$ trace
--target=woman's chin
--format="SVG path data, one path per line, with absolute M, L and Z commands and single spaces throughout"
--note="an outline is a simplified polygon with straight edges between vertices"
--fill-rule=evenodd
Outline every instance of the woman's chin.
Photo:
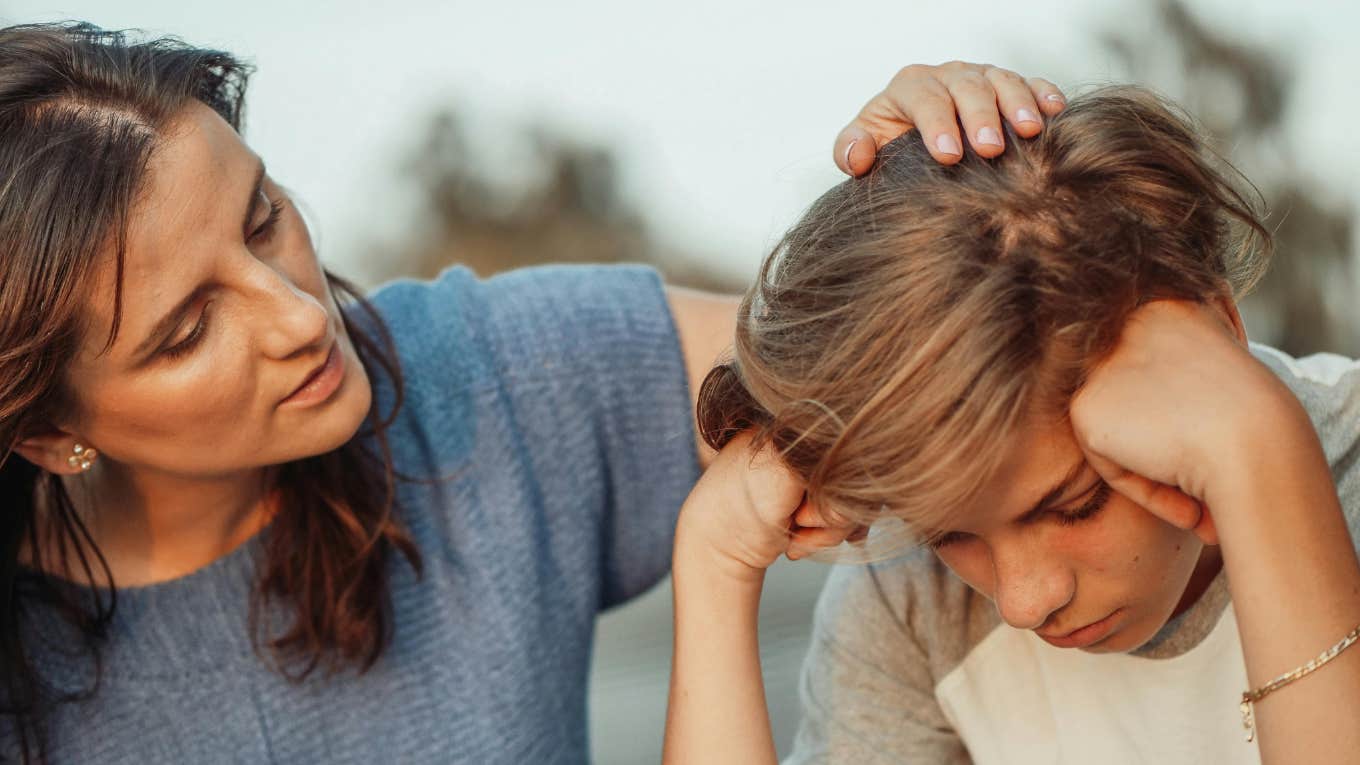
M 325 441 L 318 453 L 335 449 L 352 439 L 362 426 L 370 410 L 372 402 L 372 391 L 369 380 L 362 367 L 355 363 L 354 371 L 346 376 L 343 389 L 338 391 L 339 397 L 335 402 L 335 410 L 324 415 L 324 422 L 318 422 L 316 431 L 318 438 Z
M 373 395 L 370 382 L 364 369 L 351 354 L 347 353 L 345 374 L 340 386 L 328 401 L 291 412 L 286 426 L 293 432 L 296 455 L 283 460 L 299 459 L 323 454 L 338 448 L 353 438 L 362 426 L 370 410 Z

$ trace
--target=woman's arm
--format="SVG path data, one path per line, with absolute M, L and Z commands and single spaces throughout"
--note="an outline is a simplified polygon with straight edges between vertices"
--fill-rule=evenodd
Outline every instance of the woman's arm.
M 1360 569 L 1327 462 L 1312 423 L 1293 393 L 1248 351 L 1235 311 L 1213 306 L 1159 300 L 1138 310 L 1128 323 L 1114 353 L 1098 367 L 1073 402 L 1071 418 L 1079 441 L 1092 464 L 1117 490 L 1173 524 L 1195 531 L 1206 543 L 1220 544 L 1244 652 L 1249 685 L 1254 689 L 1318 656 L 1360 624 Z M 1313 673 L 1274 692 L 1255 706 L 1255 722 L 1264 764 L 1360 762 L 1360 647 L 1356 645 Z
M 730 351 L 735 333 L 737 308 L 741 297 L 717 295 L 669 285 L 666 289 L 668 303 L 674 320 L 685 364 L 691 399 L 695 406 L 701 383 L 722 356 Z M 700 465 L 708 467 L 716 453 L 696 434 Z

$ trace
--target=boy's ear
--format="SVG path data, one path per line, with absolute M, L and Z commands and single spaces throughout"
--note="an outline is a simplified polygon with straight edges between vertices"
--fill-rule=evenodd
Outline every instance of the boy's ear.
M 97 455 L 96 451 L 73 434 L 54 428 L 24 437 L 15 447 L 14 451 L 37 467 L 52 473 L 62 475 L 83 473 L 87 468 L 82 466 L 91 464 Z
M 1248 340 L 1244 324 L 1236 304 L 1230 293 L 1224 293 L 1213 297 L 1209 302 L 1211 306 L 1224 322 L 1226 328 L 1230 329 L 1243 345 L 1247 345 Z

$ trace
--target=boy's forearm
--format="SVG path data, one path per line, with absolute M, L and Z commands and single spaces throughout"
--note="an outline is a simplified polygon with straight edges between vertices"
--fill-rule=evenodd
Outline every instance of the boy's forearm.
M 761 673 L 758 643 L 758 608 L 764 572 L 754 577 L 735 578 L 687 541 L 682 531 L 678 531 L 673 562 L 675 641 L 663 761 L 668 765 L 687 763 L 758 765 L 776 762 Z
M 1210 510 L 1217 526 L 1245 656 L 1249 684 L 1253 690 L 1320 655 L 1360 623 L 1360 568 L 1323 451 L 1301 410 L 1263 428 L 1255 448 L 1239 462 L 1238 480 L 1225 482 L 1219 496 L 1210 498 Z M 1302 762 L 1360 762 L 1360 664 L 1360 648 L 1357 644 L 1311 674 L 1277 690 L 1255 705 L 1256 726 L 1264 764 Z

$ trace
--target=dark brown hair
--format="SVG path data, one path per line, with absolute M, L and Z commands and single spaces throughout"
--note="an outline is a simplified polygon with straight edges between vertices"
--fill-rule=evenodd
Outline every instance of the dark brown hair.
M 116 258 L 115 310 L 108 342 L 115 336 L 122 311 L 121 286 L 129 218 L 146 175 L 146 164 L 170 121 L 194 100 L 207 105 L 239 132 L 249 67 L 225 52 L 195 48 L 173 37 L 136 42 L 124 32 L 101 30 L 85 23 L 15 26 L 0 30 L 0 341 L 0 496 L 6 504 L 0 524 L 0 728 L 14 731 L 24 762 L 45 760 L 44 721 L 53 704 L 95 693 L 99 682 L 75 695 L 56 693 L 40 674 L 24 641 L 25 626 L 35 607 L 54 608 L 73 626 L 98 671 L 100 645 L 117 601 L 112 574 L 56 475 L 45 472 L 12 452 L 17 444 L 72 405 L 62 374 L 82 337 L 81 321 L 98 265 L 113 251 Z M 252 637 L 282 673 L 299 680 L 320 666 L 329 671 L 352 665 L 366 671 L 387 644 L 391 630 L 387 567 L 395 551 L 420 571 L 420 554 L 395 514 L 396 473 L 385 435 L 402 403 L 402 378 L 393 343 L 380 317 L 352 285 L 327 271 L 328 283 L 343 301 L 342 319 L 371 378 L 379 370 L 391 379 L 395 395 L 392 410 L 382 417 L 374 404 L 358 434 L 336 450 L 279 466 L 276 477 L 281 509 L 263 533 L 266 553 L 251 604 Z M 273 600 L 290 604 L 293 621 L 281 635 L 260 635 L 259 606 Z M 71 574 L 100 587 L 68 588 L 49 573 Z M 33 559 L 21 564 L 20 553 L 26 547 Z M 61 550 L 54 560 L 42 560 L 49 550 Z
M 740 308 L 734 358 L 711 372 L 701 388 L 698 419 L 703 438 L 716 449 L 746 428 L 775 443 L 795 472 L 808 481 L 812 504 L 867 523 L 890 513 L 917 531 L 941 527 L 995 472 L 1010 437 L 1027 415 L 1061 419 L 1089 370 L 1112 349 L 1129 314 L 1145 301 L 1166 298 L 1200 301 L 1219 295 L 1242 296 L 1263 274 L 1272 241 L 1241 175 L 1214 157 L 1192 120 L 1169 102 L 1142 88 L 1116 85 L 1076 97 L 1034 140 L 1010 134 L 1007 152 L 991 161 L 970 153 L 956 166 L 941 166 L 930 157 L 915 131 L 885 146 L 870 174 L 838 184 L 818 200 L 769 255 Z

